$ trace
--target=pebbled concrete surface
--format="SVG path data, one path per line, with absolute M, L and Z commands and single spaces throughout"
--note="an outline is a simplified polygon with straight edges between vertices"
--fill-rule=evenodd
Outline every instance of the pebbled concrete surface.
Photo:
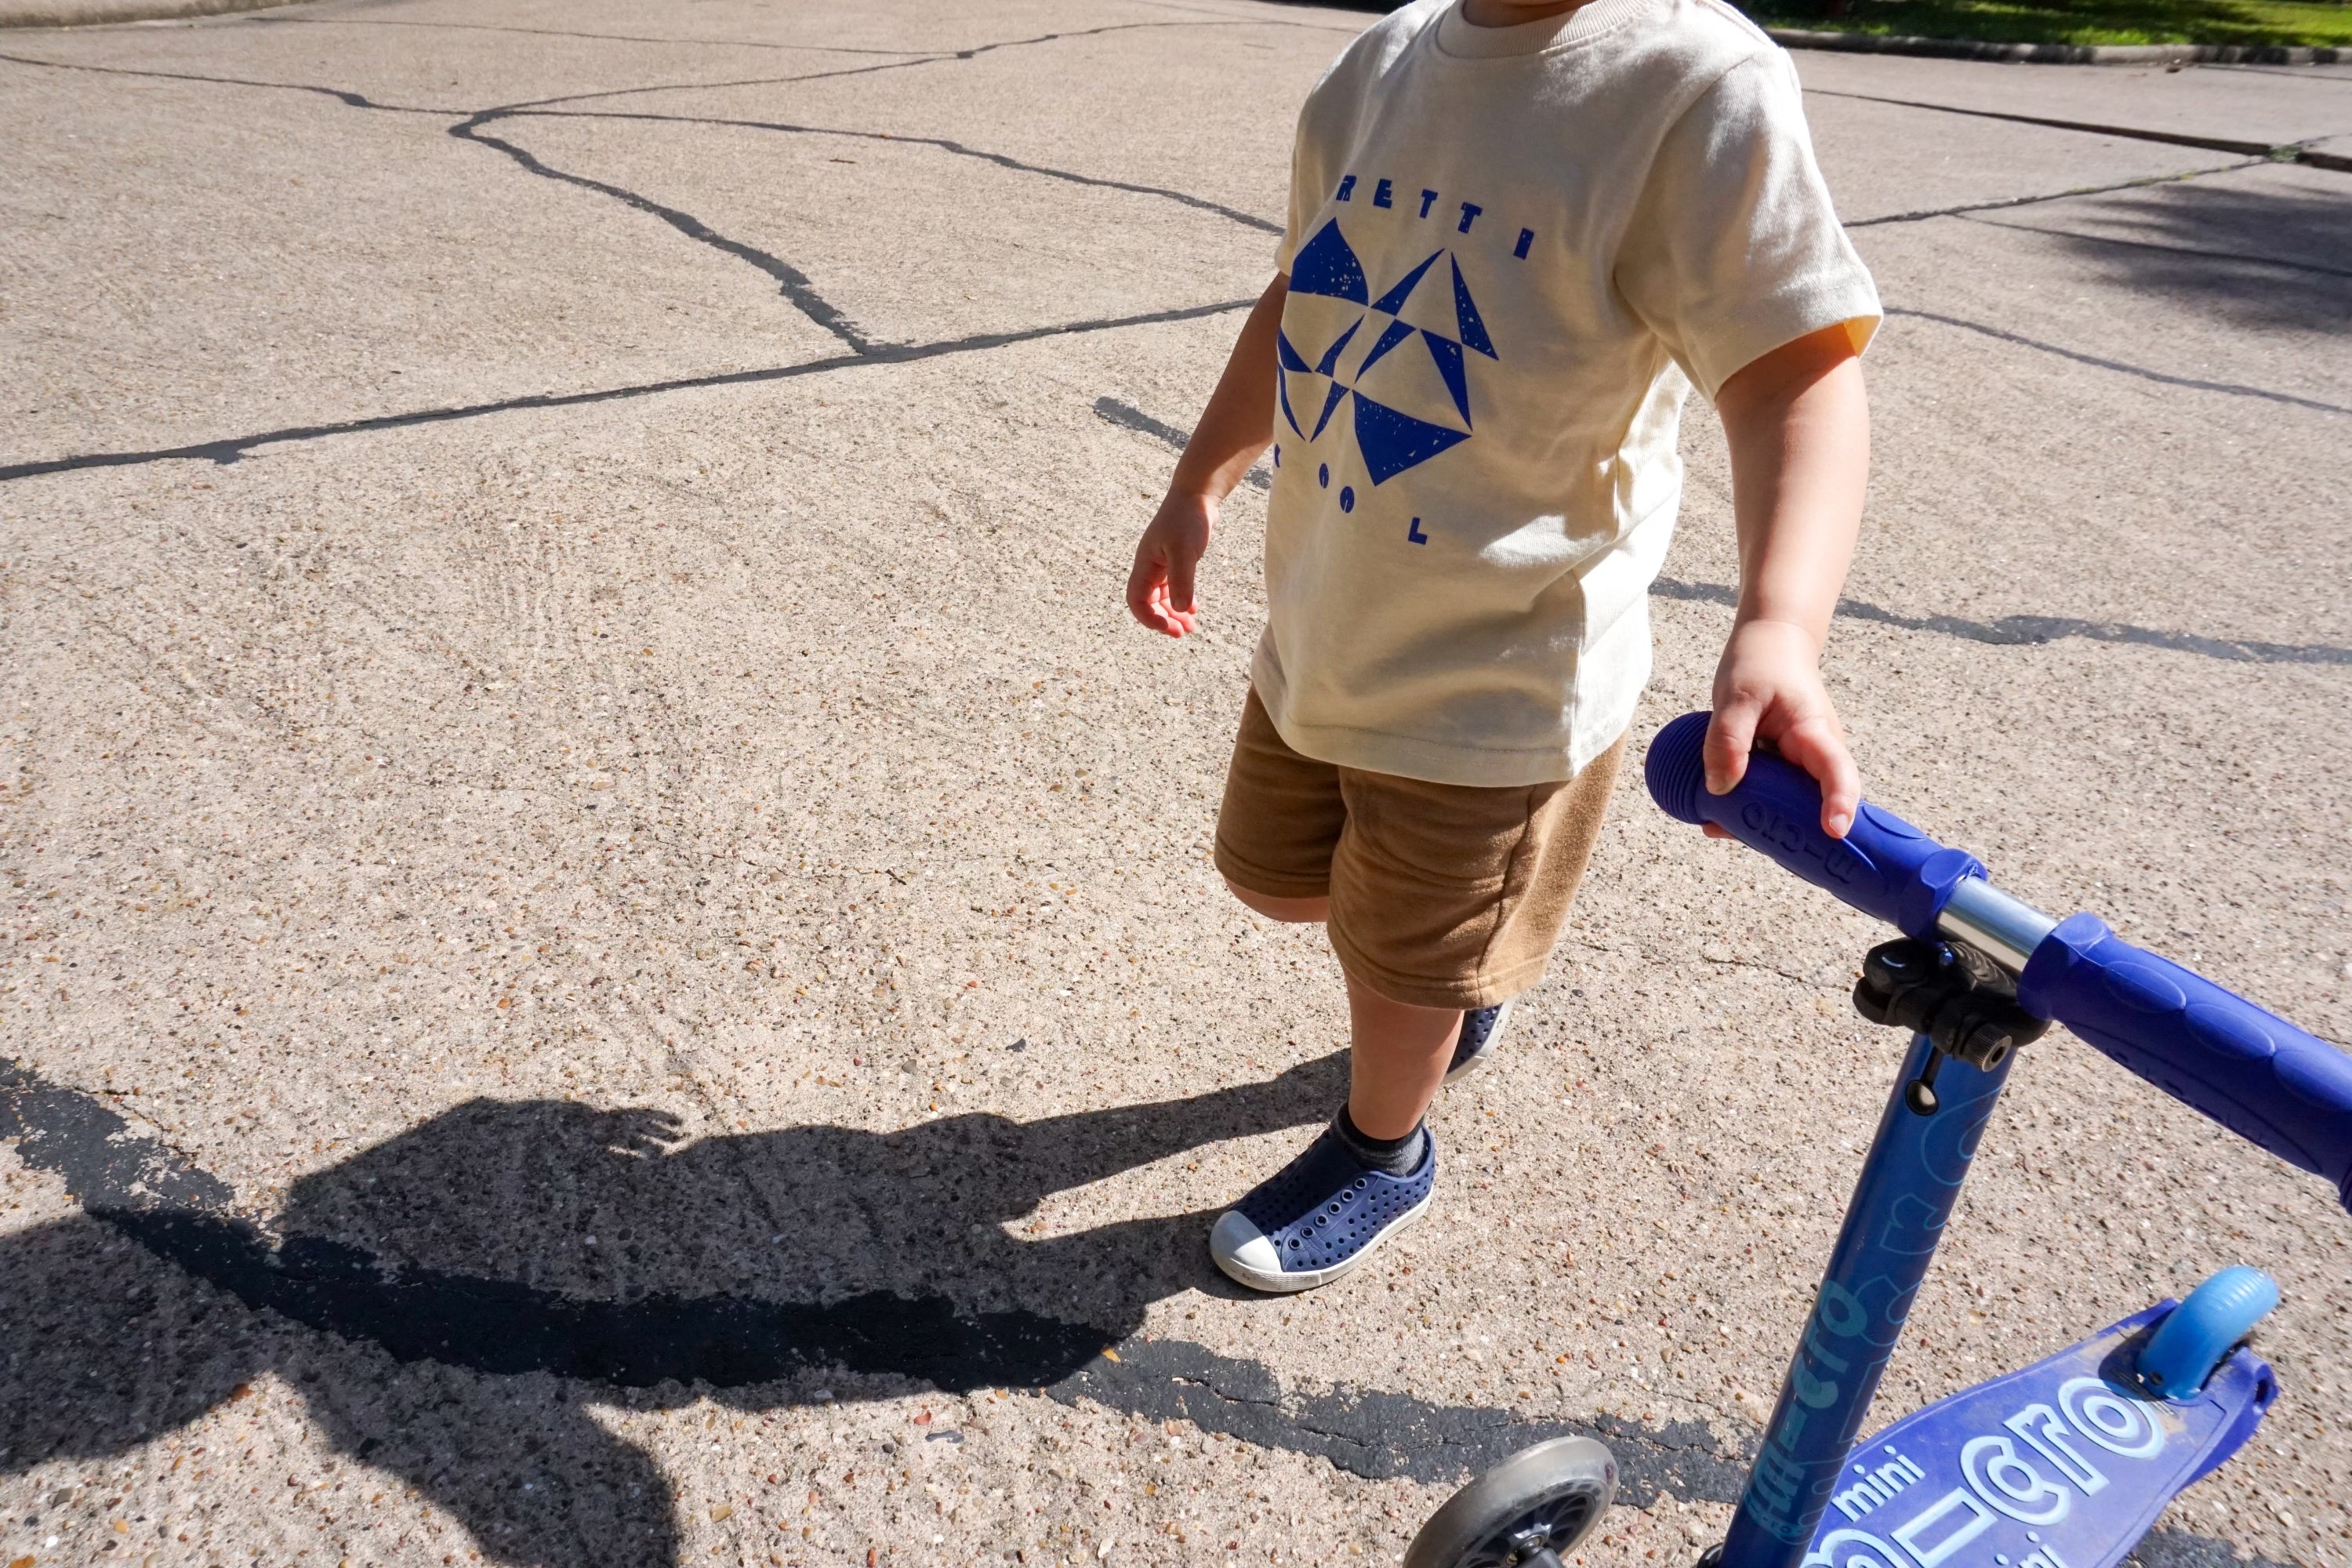
M 1255 617 L 1260 490 L 1239 491 L 1209 571 L 1204 636 L 1170 647 L 1126 626 L 1116 596 L 1129 543 L 1268 264 L 1294 103 L 1362 14 L 1214 0 L 637 8 L 394 0 L 0 41 L 0 1563 L 1229 1563 L 1389 1559 L 1465 1473 L 1549 1432 L 1601 1434 L 1630 1480 L 1585 1568 L 1684 1562 L 1723 1523 L 1895 1055 L 1843 1003 L 1866 923 L 1624 795 L 1565 950 L 1499 1067 L 1447 1098 L 1434 1124 L 1453 1173 L 1430 1219 L 1377 1267 L 1306 1300 L 1242 1300 L 1205 1264 L 1205 1218 L 1295 1147 L 1339 1093 L 1336 971 L 1318 939 L 1263 925 L 1214 892 L 1206 840 Z M 1872 520 L 1830 661 L 1873 790 L 2051 908 L 2088 907 L 2337 1040 L 2352 1039 L 2341 452 L 2352 413 L 2344 175 L 1945 110 L 1950 106 L 2263 142 L 2352 133 L 2341 72 L 2084 70 L 1803 56 L 1823 161 L 1893 310 L 1870 367 L 1880 435 Z M 1889 1415 L 2062 1344 L 2233 1260 L 2271 1268 L 2288 1299 L 2261 1341 L 2289 1391 L 2249 1453 L 2174 1505 L 2143 1563 L 2345 1564 L 2347 1222 L 2323 1193 L 2057 1037 L 2021 1069 L 1884 1393 Z M 1733 579 L 1721 444 L 1695 416 L 1688 521 L 1658 595 L 1659 669 L 1643 731 L 1702 699 Z

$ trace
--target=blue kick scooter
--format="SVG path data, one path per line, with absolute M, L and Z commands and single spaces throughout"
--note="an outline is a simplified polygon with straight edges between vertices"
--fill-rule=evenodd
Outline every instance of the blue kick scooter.
M 2166 1092 L 2331 1185 L 2352 1207 L 2352 1057 L 2187 970 L 2125 942 L 2087 912 L 2057 921 L 1992 887 L 1980 862 L 1866 803 L 1843 840 L 1821 831 L 1819 788 L 1797 767 L 1759 752 L 1741 785 L 1722 797 L 1706 792 L 1700 753 L 1709 715 L 1692 712 L 1663 728 L 1646 754 L 1645 783 L 1661 809 L 1689 824 L 1710 823 L 1905 935 L 1869 952 L 1853 1002 L 1864 1017 L 1913 1034 L 1726 1540 L 1705 1553 L 1699 1568 L 2105 1568 L 2131 1551 L 2173 1496 L 2224 1462 L 2251 1437 L 2279 1389 L 2271 1369 L 2245 1346 L 2247 1333 L 2280 1300 L 2276 1284 L 2252 1267 L 2223 1268 L 2179 1302 L 2162 1300 L 2039 1363 L 1954 1394 L 1854 1442 L 2017 1052 L 2054 1022 Z M 1600 1521 L 1618 1479 L 1609 1450 L 1591 1438 L 1561 1438 L 1523 1450 L 1464 1488 L 1429 1520 L 1406 1553 L 1405 1568 L 1555 1568 Z

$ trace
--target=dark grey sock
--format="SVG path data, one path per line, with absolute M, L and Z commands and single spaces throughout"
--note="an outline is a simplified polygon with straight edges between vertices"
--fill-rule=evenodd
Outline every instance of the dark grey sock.
M 1333 1131 L 1344 1145 L 1366 1166 L 1400 1177 L 1411 1174 L 1422 1162 L 1426 1141 L 1424 1127 L 1419 1124 L 1400 1139 L 1387 1140 L 1373 1139 L 1357 1128 L 1343 1103 L 1333 1123 Z

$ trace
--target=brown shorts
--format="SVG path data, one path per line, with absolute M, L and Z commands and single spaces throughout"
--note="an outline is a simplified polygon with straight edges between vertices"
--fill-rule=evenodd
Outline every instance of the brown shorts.
M 1476 1008 L 1516 996 L 1539 980 L 1591 853 L 1624 750 L 1622 737 L 1570 781 L 1500 788 L 1438 784 L 1342 767 L 1301 756 L 1284 742 L 1253 689 L 1242 719 L 1216 829 L 1214 864 L 1234 887 L 1271 898 L 1329 898 L 1328 935 L 1346 973 L 1383 996 L 1424 1006 Z

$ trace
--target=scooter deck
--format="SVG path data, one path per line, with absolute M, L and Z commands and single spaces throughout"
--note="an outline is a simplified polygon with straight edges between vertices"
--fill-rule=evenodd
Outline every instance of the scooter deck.
M 2138 1346 L 2175 1303 L 2168 1300 L 2040 1363 L 1958 1393 L 1895 1422 L 1856 1447 L 1835 1484 L 1804 1568 L 2107 1568 L 2130 1552 L 2175 1494 L 2223 1462 L 2250 1438 L 2279 1390 L 2271 1368 L 2242 1345 L 2229 1355 L 2199 1394 L 2184 1400 L 2148 1399 L 2128 1375 Z

